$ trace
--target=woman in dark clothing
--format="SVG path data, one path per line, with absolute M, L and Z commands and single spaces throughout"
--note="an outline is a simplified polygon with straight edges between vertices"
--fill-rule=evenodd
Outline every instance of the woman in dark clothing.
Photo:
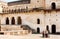
M 43 30 L 42 35 L 42 37 L 45 37 L 45 34 Z

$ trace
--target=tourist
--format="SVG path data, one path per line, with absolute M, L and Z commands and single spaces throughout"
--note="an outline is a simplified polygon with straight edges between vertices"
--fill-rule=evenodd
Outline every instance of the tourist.
M 45 37 L 45 34 L 43 30 L 42 35 L 42 37 Z
M 45 34 L 46 39 L 48 36 L 48 31 L 46 29 Z

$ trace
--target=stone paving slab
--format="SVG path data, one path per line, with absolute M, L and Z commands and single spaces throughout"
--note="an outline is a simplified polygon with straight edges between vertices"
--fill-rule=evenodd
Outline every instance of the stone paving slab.
M 42 35 L 40 34 L 28 34 L 30 35 L 25 35 L 19 36 L 21 35 L 17 36 L 16 34 L 16 36 L 12 35 L 0 35 L 0 39 L 60 39 L 60 35 L 50 35 L 50 37 L 48 38 L 42 38 Z

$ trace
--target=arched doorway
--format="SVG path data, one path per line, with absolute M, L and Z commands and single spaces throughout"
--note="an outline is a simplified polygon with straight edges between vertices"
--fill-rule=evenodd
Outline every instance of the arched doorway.
M 48 32 L 49 34 L 49 26 L 47 24 L 46 29 Z
M 56 4 L 54 2 L 50 5 L 52 5 L 52 9 L 56 9 Z
M 9 24 L 9 20 L 7 16 L 6 21 L 7 26 Z
M 37 33 L 40 33 L 40 28 L 38 26 L 37 31 Z
M 54 34 L 56 33 L 56 25 L 53 24 L 52 27 L 52 31 L 51 29 L 53 35 Z
M 13 26 L 15 24 L 15 20 L 13 16 L 12 18 L 11 23 Z
M 40 19 L 37 19 L 37 24 L 40 24 Z
M 21 24 L 22 24 L 22 22 L 21 17 L 18 17 L 18 25 Z

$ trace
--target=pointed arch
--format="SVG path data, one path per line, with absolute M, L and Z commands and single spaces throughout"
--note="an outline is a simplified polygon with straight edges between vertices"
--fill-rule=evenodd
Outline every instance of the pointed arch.
M 47 24 L 46 29 L 47 30 L 49 30 L 49 26 Z
M 41 28 L 37 27 L 37 33 L 40 33 L 40 29 Z
M 6 21 L 7 26 L 9 23 L 9 18 L 7 16 Z
M 54 34 L 56 33 L 56 26 L 57 25 L 53 24 L 51 30 L 53 35 Z
M 14 25 L 15 23 L 15 19 L 16 18 L 12 17 L 11 24 Z
M 40 19 L 37 19 L 37 24 L 40 24 Z
M 56 5 L 54 1 L 51 5 L 52 5 L 52 9 L 56 9 Z
M 46 29 L 48 32 L 49 33 L 50 33 L 49 28 L 49 24 L 48 26 L 47 24 Z
M 22 24 L 22 22 L 21 17 L 18 17 L 17 22 L 17 24 Z

